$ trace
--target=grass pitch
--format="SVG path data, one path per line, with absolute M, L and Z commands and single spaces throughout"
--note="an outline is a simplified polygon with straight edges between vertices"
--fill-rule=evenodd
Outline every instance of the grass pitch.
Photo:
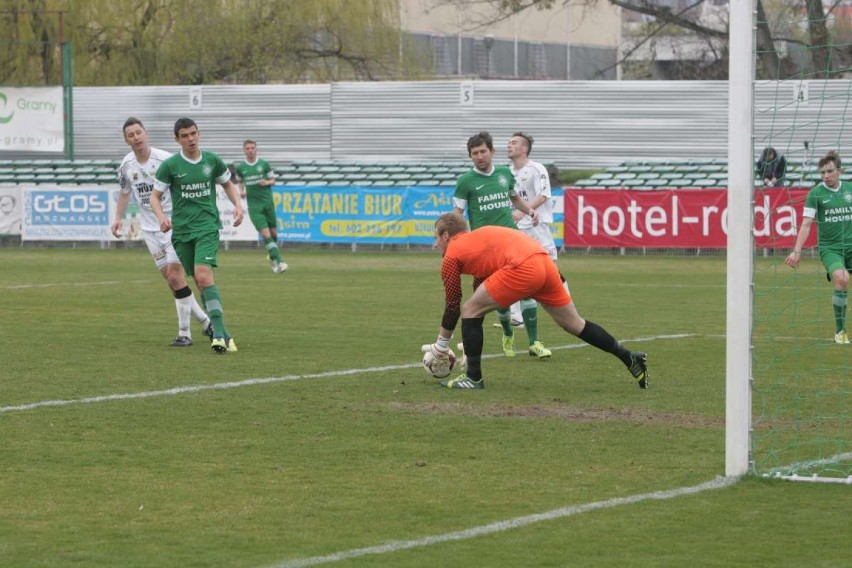
M 334 249 L 287 251 L 288 273 L 272 275 L 260 250 L 223 251 L 217 275 L 228 325 L 241 351 L 219 357 L 211 353 L 196 323 L 193 348 L 169 348 L 176 331 L 175 305 L 144 250 L 57 250 L 1 249 L 0 254 L 0 337 L 3 355 L 0 396 L 0 565 L 19 567 L 247 567 L 324 565 L 416 567 L 453 566 L 842 566 L 847 564 L 850 488 L 747 479 L 732 486 L 668 499 L 629 499 L 705 483 L 724 473 L 724 259 L 660 257 L 626 258 L 567 256 L 560 260 L 581 314 L 607 328 L 630 348 L 648 351 L 652 388 L 640 391 L 620 362 L 561 331 L 541 312 L 540 339 L 555 351 L 551 361 L 500 357 L 499 332 L 486 321 L 485 391 L 465 392 L 442 390 L 419 366 L 419 345 L 435 340 L 443 307 L 437 252 L 354 253 Z M 511 525 L 514 519 L 622 498 L 624 504 Z M 477 536 L 464 532 L 496 523 L 506 527 Z M 522 349 L 527 335 L 520 329 L 515 342 Z

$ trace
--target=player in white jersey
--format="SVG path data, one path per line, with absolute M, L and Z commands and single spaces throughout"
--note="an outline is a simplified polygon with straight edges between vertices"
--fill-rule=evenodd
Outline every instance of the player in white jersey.
M 125 156 L 118 169 L 118 179 L 120 190 L 116 208 L 116 215 L 111 229 L 116 239 L 121 237 L 122 219 L 132 196 L 139 205 L 141 230 L 147 246 L 157 267 L 173 292 L 178 318 L 178 334 L 171 346 L 184 347 L 192 345 L 190 323 L 192 315 L 201 323 L 204 334 L 209 336 L 213 333 L 209 317 L 197 302 L 186 281 L 184 271 L 171 242 L 171 231 L 164 233 L 160 230 L 160 223 L 150 207 L 150 195 L 153 190 L 156 172 L 162 162 L 172 154 L 150 146 L 144 126 L 138 118 L 130 117 L 125 121 L 123 129 L 125 141 L 133 150 Z M 170 217 L 172 205 L 169 195 L 165 194 L 162 199 L 164 212 Z
M 557 259 L 557 250 L 549 228 L 553 220 L 553 207 L 549 174 L 545 166 L 529 158 L 534 138 L 522 132 L 515 132 L 510 139 L 507 148 L 507 156 L 511 162 L 511 170 L 515 180 L 515 192 L 523 198 L 530 208 L 538 211 L 539 222 L 534 226 L 529 217 L 517 210 L 513 212 L 513 217 L 519 229 L 540 243 L 555 263 Z M 537 311 L 534 300 L 525 300 L 512 305 L 511 316 L 513 321 L 523 320 L 526 325 L 531 318 L 537 318 Z
M 553 207 L 549 174 L 545 166 L 536 161 L 529 159 L 533 138 L 526 134 L 517 131 L 511 138 L 508 145 L 508 157 L 512 162 L 511 171 L 515 178 L 515 190 L 527 203 L 531 208 L 537 210 L 539 219 L 538 224 L 534 226 L 530 217 L 517 210 L 512 213 L 518 228 L 540 243 L 555 262 L 557 258 L 557 250 L 550 231 L 550 225 L 553 221 Z

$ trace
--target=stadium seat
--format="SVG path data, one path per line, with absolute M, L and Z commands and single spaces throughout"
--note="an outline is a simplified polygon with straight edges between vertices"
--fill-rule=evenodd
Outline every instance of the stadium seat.
M 621 179 L 600 179 L 596 180 L 599 187 L 613 188 L 622 187 L 623 185 Z
M 652 168 L 650 165 L 643 164 L 635 166 L 631 166 L 628 171 L 637 174 L 643 173 L 650 172 Z
M 56 183 L 65 184 L 75 183 L 76 175 L 72 173 L 61 173 L 54 176 L 54 180 Z
M 633 178 L 627 179 L 622 180 L 623 187 L 628 188 L 637 188 L 641 187 L 645 185 L 645 180 L 640 178 Z
M 674 171 L 675 167 L 671 164 L 664 163 L 662 164 L 653 164 L 651 167 L 651 171 L 661 174 L 665 173 L 667 174 Z
M 719 172 L 723 172 L 727 170 L 727 166 L 720 164 L 703 164 L 695 167 L 695 171 L 700 172 L 707 174 L 710 174 Z
M 597 180 L 590 178 L 586 178 L 578 180 L 574 183 L 574 186 L 579 187 L 597 187 L 599 184 Z
M 705 178 L 693 180 L 693 185 L 696 187 L 720 187 L 719 183 L 718 183 L 716 178 Z

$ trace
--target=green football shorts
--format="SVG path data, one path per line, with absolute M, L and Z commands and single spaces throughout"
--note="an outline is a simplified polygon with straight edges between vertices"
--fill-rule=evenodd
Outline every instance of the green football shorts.
M 258 232 L 264 229 L 277 229 L 277 222 L 275 213 L 274 204 L 271 199 L 266 204 L 255 204 L 249 203 L 248 207 L 249 217 L 252 223 Z
M 177 237 L 173 235 L 173 242 L 174 248 L 180 260 L 186 274 L 189 276 L 194 276 L 194 267 L 197 265 L 206 265 L 214 268 L 218 266 L 217 262 L 217 258 L 219 243 L 219 230 L 183 237 Z

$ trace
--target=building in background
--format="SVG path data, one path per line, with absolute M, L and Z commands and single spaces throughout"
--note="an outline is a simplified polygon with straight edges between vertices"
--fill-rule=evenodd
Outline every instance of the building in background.
M 457 5 L 443 5 L 435 0 L 400 0 L 400 26 L 406 39 L 412 42 L 419 53 L 432 53 L 432 75 L 440 78 L 469 77 L 509 79 L 589 80 L 616 79 L 620 34 L 618 9 L 607 2 L 598 2 L 591 6 L 566 6 L 559 2 L 550 10 L 527 9 L 504 20 L 492 24 L 494 10 L 484 6 L 462 8 Z

